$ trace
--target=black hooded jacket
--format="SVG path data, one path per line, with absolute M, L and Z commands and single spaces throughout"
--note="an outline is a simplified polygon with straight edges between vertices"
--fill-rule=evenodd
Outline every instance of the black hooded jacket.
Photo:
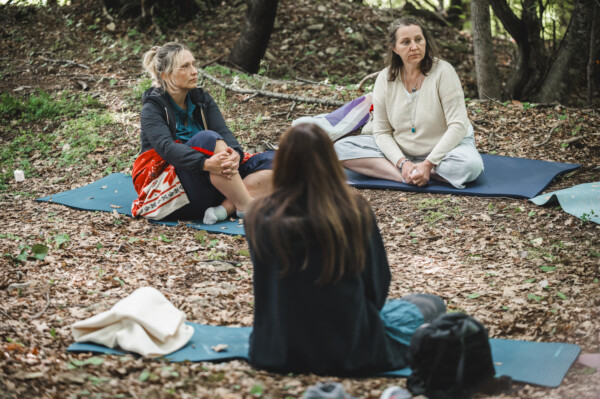
M 201 173 L 204 169 L 204 163 L 208 156 L 184 144 L 175 143 L 176 137 L 176 118 L 174 110 L 168 95 L 157 88 L 150 88 L 143 95 L 142 99 L 143 105 L 141 113 L 141 153 L 153 149 L 169 164 L 177 168 L 185 169 L 194 172 Z M 241 162 L 244 155 L 241 147 L 227 126 L 218 106 L 210 95 L 199 87 L 189 92 L 191 101 L 197 105 L 192 116 L 205 130 L 213 130 L 221 135 L 229 147 L 239 153 Z

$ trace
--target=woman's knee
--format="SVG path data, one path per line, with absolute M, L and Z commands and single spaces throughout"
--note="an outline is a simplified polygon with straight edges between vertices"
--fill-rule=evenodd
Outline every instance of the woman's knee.
M 201 132 L 200 132 L 190 139 L 186 144 L 191 147 L 199 147 L 212 152 L 218 152 L 217 145 L 226 145 L 222 136 L 218 133 L 211 130 L 206 130 Z M 222 142 L 223 144 L 218 143 Z
M 473 180 L 480 176 L 484 169 L 484 165 L 481 157 L 478 153 L 477 156 L 472 157 L 468 159 L 465 166 L 468 171 L 470 176 Z
M 421 312 L 423 316 L 425 322 L 430 322 L 438 316 L 446 312 L 446 305 L 441 297 L 431 294 L 417 293 L 413 293 L 415 294 L 410 294 L 403 297 L 400 299 L 412 303 L 417 306 Z

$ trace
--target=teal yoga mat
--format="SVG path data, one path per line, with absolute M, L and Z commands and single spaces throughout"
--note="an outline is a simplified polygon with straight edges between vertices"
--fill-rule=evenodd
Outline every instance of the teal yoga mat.
M 77 209 L 91 211 L 117 212 L 131 217 L 131 204 L 137 197 L 132 181 L 131 176 L 120 173 L 116 173 L 105 177 L 97 181 L 82 187 L 48 196 L 37 199 L 36 201 L 57 203 Z M 204 224 L 199 221 L 180 222 L 189 227 L 214 233 L 220 233 L 232 235 L 245 235 L 244 227 L 237 219 L 233 221 L 228 220 L 211 225 Z M 170 226 L 177 226 L 179 223 L 175 221 L 152 221 L 152 223 L 162 224 Z
M 352 171 L 346 170 L 346 176 L 349 185 L 359 188 L 388 189 L 406 191 L 417 192 L 494 197 L 533 198 L 541 192 L 559 175 L 578 169 L 581 165 L 500 156 L 486 154 L 482 154 L 485 170 L 474 182 L 468 183 L 464 189 L 456 189 L 448 184 L 432 180 L 424 188 L 388 180 L 372 178 Z
M 490 343 L 497 376 L 506 375 L 519 382 L 551 387 L 559 386 L 567 372 L 580 353 L 580 347 L 573 344 L 524 341 L 501 339 L 490 339 Z M 206 361 L 221 361 L 235 359 L 248 359 L 249 339 L 252 327 L 232 327 L 203 325 L 195 323 L 187 323 L 194 327 L 194 334 L 190 341 L 181 349 L 164 357 L 170 361 L 176 362 L 189 361 L 195 362 Z M 90 352 L 94 353 L 123 355 L 127 353 L 91 343 L 73 343 L 66 349 L 71 352 Z M 408 377 L 411 373 L 410 367 L 383 374 L 392 377 Z M 210 348 L 223 343 L 228 346 L 227 351 L 217 352 Z
M 564 211 L 583 220 L 590 221 L 600 224 L 600 182 L 594 182 L 577 185 L 569 188 L 540 195 L 529 200 L 538 205 L 544 205 L 558 202 Z

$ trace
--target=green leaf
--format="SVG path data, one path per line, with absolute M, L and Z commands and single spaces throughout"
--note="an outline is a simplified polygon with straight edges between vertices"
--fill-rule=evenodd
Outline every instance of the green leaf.
M 543 272 L 548 272 L 555 271 L 556 269 L 556 267 L 550 266 L 540 266 L 540 270 L 545 271 Z
M 91 357 L 85 361 L 86 364 L 97 365 L 101 365 L 104 361 L 104 359 L 100 357 Z
M 532 278 L 524 280 L 524 282 L 528 283 L 532 283 L 536 281 L 535 278 Z
M 249 251 L 245 249 L 242 249 L 238 251 L 238 254 L 241 256 L 246 256 L 246 257 L 250 256 L 250 255 Z
M 564 293 L 560 292 L 556 292 L 558 293 L 556 295 L 560 298 L 564 300 L 568 299 L 567 298 L 567 297 Z
M 481 296 L 479 295 L 481 294 L 475 293 L 468 295 L 468 299 L 475 299 Z
M 533 300 L 537 301 L 535 302 L 540 302 L 543 298 L 542 296 L 538 296 L 534 294 L 528 294 L 527 298 Z
M 143 382 L 147 380 L 150 376 L 150 374 L 151 374 L 149 370 L 143 370 L 139 377 L 139 381 Z
M 168 238 L 163 234 L 160 234 L 160 237 L 161 241 L 168 243 L 172 242 L 172 240 Z
M 529 217 L 535 216 L 537 213 L 534 211 L 530 211 L 528 214 Z
M 121 279 L 119 277 L 115 276 L 114 278 L 113 276 L 113 280 L 114 280 L 120 283 L 122 287 L 123 286 L 125 285 L 125 282 Z
M 503 308 L 501 309 L 505 311 L 509 310 L 509 307 L 504 305 L 500 308 Z
M 70 235 L 68 234 L 60 234 L 54 237 L 55 244 L 56 242 L 57 247 L 61 247 L 64 244 L 69 242 L 70 240 Z
M 44 260 L 50 248 L 43 244 L 36 244 L 32 247 L 33 257 L 39 260 Z
M 24 262 L 27 260 L 27 256 L 28 248 L 23 248 L 20 253 L 16 258 L 18 260 L 22 262 Z
M 50 335 L 54 338 L 56 339 L 57 338 L 57 334 L 55 329 L 53 328 L 51 329 L 50 330 Z
M 259 384 L 254 384 L 256 385 L 253 385 L 250 391 L 250 394 L 257 397 L 261 397 L 263 394 L 264 390 L 263 386 Z

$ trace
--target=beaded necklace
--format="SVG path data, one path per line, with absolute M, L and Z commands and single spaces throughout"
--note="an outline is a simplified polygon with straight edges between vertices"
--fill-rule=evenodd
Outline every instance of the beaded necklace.
M 424 77 L 421 73 L 420 83 L 418 78 L 415 86 L 411 90 L 412 93 L 409 93 L 408 88 L 406 77 L 406 69 L 404 72 L 403 83 L 405 87 L 405 93 L 407 97 L 408 101 L 411 105 L 411 132 L 416 133 L 415 123 L 417 106 L 418 102 L 419 95 L 419 91 L 417 91 L 417 87 L 421 84 L 421 87 Z

